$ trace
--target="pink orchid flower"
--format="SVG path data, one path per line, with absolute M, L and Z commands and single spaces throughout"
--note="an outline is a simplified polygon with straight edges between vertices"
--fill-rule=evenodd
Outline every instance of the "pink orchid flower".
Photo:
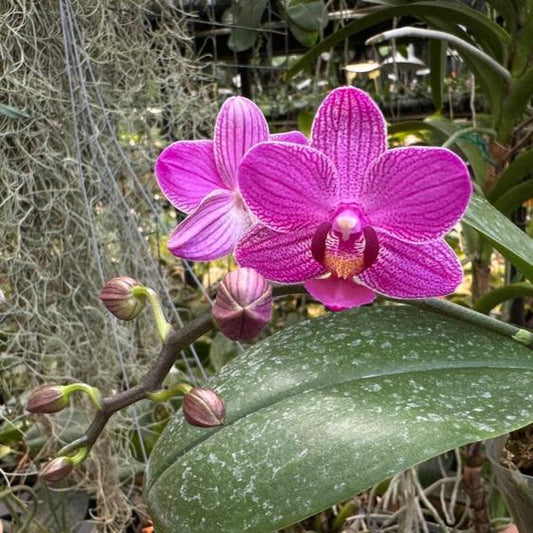
M 408 147 L 387 150 L 385 121 L 378 107 L 365 92 L 349 86 L 331 91 L 320 107 L 312 125 L 311 146 L 299 146 L 281 142 L 262 143 L 253 148 L 242 161 L 239 172 L 239 187 L 249 210 L 260 221 L 245 234 L 236 249 L 236 257 L 240 265 L 254 268 L 270 280 L 285 283 L 305 282 L 306 289 L 317 299 L 334 311 L 370 303 L 377 293 L 392 297 L 410 299 L 444 295 L 454 291 L 462 279 L 462 269 L 453 251 L 442 239 L 466 211 L 472 189 L 467 168 L 460 158 L 446 148 Z
M 255 144 L 269 139 L 308 144 L 304 135 L 298 132 L 290 132 L 270 136 L 266 119 L 258 106 L 248 99 L 241 97 L 231 97 L 222 105 L 217 118 L 213 140 L 179 141 L 168 146 L 159 156 L 155 165 L 155 173 L 162 191 L 172 205 L 189 215 L 171 234 L 168 241 L 168 248 L 174 255 L 186 259 L 198 261 L 214 260 L 232 253 L 236 243 L 243 233 L 251 224 L 250 216 L 241 198 L 237 183 L 237 170 L 244 154 Z

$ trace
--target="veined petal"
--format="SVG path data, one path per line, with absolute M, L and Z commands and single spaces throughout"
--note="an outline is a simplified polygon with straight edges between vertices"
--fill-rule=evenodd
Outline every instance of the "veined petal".
M 221 179 L 215 163 L 213 142 L 209 140 L 200 140 L 198 141 L 178 141 L 165 148 L 158 158 L 155 165 L 155 174 L 162 192 L 172 205 L 187 213 L 195 209 L 204 198 L 214 190 L 226 188 Z
M 284 132 L 270 135 L 270 140 L 275 141 L 285 142 L 289 142 L 299 144 L 308 145 L 309 141 L 305 135 L 299 131 L 291 131 L 287 132 Z
M 391 297 L 413 299 L 447 295 L 453 292 L 462 281 L 463 275 L 461 266 L 455 254 L 445 241 L 439 240 L 425 244 L 414 244 L 401 241 L 383 232 L 378 232 L 379 246 L 379 253 L 376 263 L 370 268 L 366 270 L 358 277 L 363 283 L 377 292 Z
M 330 92 L 319 108 L 313 122 L 311 137 L 311 145 L 329 156 L 335 165 L 339 174 L 343 202 L 353 202 L 357 200 L 365 173 L 369 165 L 386 150 L 386 126 L 384 118 L 378 107 L 367 93 L 352 87 L 341 87 Z
M 422 243 L 441 238 L 457 223 L 467 208 L 472 192 L 472 187 L 467 167 L 457 155 L 447 149 L 431 147 L 406 147 L 388 151 L 379 158 L 370 169 L 365 179 L 360 199 L 360 204 L 372 226 L 383 229 L 397 238 L 410 242 Z
M 170 251 L 180 258 L 197 261 L 208 261 L 217 259 L 232 253 L 238 240 L 250 224 L 250 218 L 243 208 L 240 200 L 232 192 L 225 190 L 216 190 L 204 199 L 197 209 L 182 222 L 177 227 L 170 236 L 167 245 Z
M 229 189 L 233 189 L 237 181 L 237 170 L 242 157 L 251 147 L 260 142 L 268 140 L 269 132 L 266 120 L 262 112 L 256 104 L 244 97 L 232 97 L 225 101 L 220 110 L 216 121 L 214 137 L 214 150 L 216 163 L 223 181 Z
M 304 283 L 305 287 L 312 296 L 333 311 L 339 311 L 354 307 L 358 307 L 370 303 L 376 298 L 376 294 L 370 289 L 357 283 L 351 279 L 341 279 L 333 275 L 327 278 L 309 280 Z
M 279 233 L 257 223 L 247 231 L 237 245 L 235 256 L 239 265 L 253 268 L 269 280 L 284 283 L 298 283 L 325 273 L 325 268 L 313 259 L 311 251 L 311 240 L 314 233 L 309 231 Z
M 337 174 L 330 160 L 323 154 L 307 146 L 289 143 L 275 142 L 266 142 L 256 146 L 247 153 L 239 168 L 239 189 L 249 209 L 265 225 L 277 231 L 298 231 L 320 223 L 330 218 L 337 204 Z

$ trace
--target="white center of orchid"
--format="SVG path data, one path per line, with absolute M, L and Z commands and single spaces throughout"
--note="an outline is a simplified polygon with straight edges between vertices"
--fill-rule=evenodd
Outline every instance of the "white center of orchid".
M 336 216 L 333 222 L 332 229 L 341 234 L 343 241 L 347 241 L 351 235 L 361 232 L 362 226 L 361 221 L 356 211 L 350 208 L 346 208 L 339 212 Z

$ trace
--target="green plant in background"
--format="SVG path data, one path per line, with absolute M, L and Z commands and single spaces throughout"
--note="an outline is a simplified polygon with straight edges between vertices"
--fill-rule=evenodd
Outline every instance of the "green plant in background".
M 532 294 L 533 260 L 533 241 L 508 218 L 533 195 L 533 151 L 528 148 L 529 104 L 533 90 L 533 7 L 532 2 L 492 0 L 487 15 L 460 2 L 436 0 L 412 1 L 379 0 L 364 14 L 315 46 L 289 70 L 288 77 L 312 65 L 319 55 L 358 33 L 393 20 L 399 28 L 376 36 L 370 43 L 407 39 L 430 39 L 430 85 L 436 113 L 422 120 L 393 123 L 389 130 L 393 145 L 402 144 L 408 135 L 414 135 L 418 144 L 448 146 L 468 162 L 476 193 L 461 224 L 466 264 L 472 265 L 474 312 L 445 300 L 422 300 L 410 303 L 379 300 L 378 305 L 295 324 L 251 347 L 245 354 L 234 358 L 237 346 L 219 333 L 209 345 L 212 367 L 220 373 L 209 384 L 219 395 L 200 387 L 190 398 L 194 414 L 188 414 L 185 399 L 191 390 L 178 376 L 167 377 L 167 390 L 160 387 L 182 350 L 214 327 L 217 316 L 209 310 L 175 331 L 170 326 L 154 292 L 129 278 L 120 278 L 103 298 L 121 319 L 134 319 L 146 302 L 151 303 L 163 348 L 154 366 L 136 386 L 103 399 L 96 390 L 96 415 L 85 434 L 64 437 L 72 442 L 41 473 L 46 480 L 61 479 L 86 458 L 113 413 L 141 400 L 143 430 L 132 439 L 137 458 L 153 448 L 144 490 L 158 533 L 183 531 L 264 533 L 288 526 L 348 498 L 374 484 L 403 474 L 442 531 L 452 531 L 453 520 L 432 506 L 415 472 L 416 465 L 446 451 L 513 431 L 533 422 L 531 384 L 533 375 L 532 332 L 484 316 L 504 301 Z M 446 50 L 452 48 L 462 56 L 486 100 L 486 111 L 468 122 L 445 119 Z M 258 333 L 271 311 L 259 305 L 253 291 L 226 290 L 219 327 L 237 341 L 251 319 Z M 313 46 L 326 26 L 327 14 L 323 1 L 288 1 L 280 3 L 294 36 L 305 46 Z M 253 48 L 267 2 L 238 2 L 232 8 L 230 47 L 237 52 Z M 516 478 L 500 485 L 521 533 L 533 531 L 524 510 L 531 501 L 531 492 L 516 484 Z M 489 291 L 493 248 L 518 271 L 512 283 Z M 474 480 L 479 480 L 479 448 L 475 444 L 464 449 L 465 468 L 475 472 Z M 183 403 L 184 416 L 177 414 L 163 431 L 168 416 L 165 401 L 178 408 Z M 348 503 L 338 514 L 332 529 L 337 530 L 354 508 Z M 490 525 L 484 511 L 473 507 L 480 513 L 472 526 L 479 532 Z M 274 289 L 275 298 L 303 290 L 300 286 L 279 286 Z M 44 403 L 67 410 L 67 401 L 52 394 Z M 0 435 L 0 443 L 19 438 L 23 426 L 12 427 L 10 436 Z M 500 449 L 488 448 L 498 470 Z M 368 516 L 385 528 L 390 517 Z M 301 115 L 301 130 L 310 127 L 309 115 Z M 403 17 L 409 17 L 411 27 L 403 28 Z M 447 486 L 456 483 L 455 478 L 442 481 Z M 157 413 L 151 402 L 161 402 Z M 13 495 L 1 493 L 11 503 Z M 422 24 L 413 28 L 413 17 Z M 225 279 L 222 289 L 232 285 Z

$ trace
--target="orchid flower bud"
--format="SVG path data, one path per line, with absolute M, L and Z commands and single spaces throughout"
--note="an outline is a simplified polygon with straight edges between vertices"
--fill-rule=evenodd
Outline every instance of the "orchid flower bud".
M 70 457 L 62 456 L 54 459 L 46 464 L 41 470 L 38 475 L 43 479 L 48 482 L 60 481 L 66 477 L 73 471 L 75 463 Z
M 272 318 L 272 288 L 265 278 L 252 268 L 240 268 L 227 274 L 219 285 L 213 309 L 213 316 L 221 332 L 231 340 L 248 340 L 258 335 L 261 331 Z
M 69 405 L 69 394 L 65 392 L 65 387 L 61 386 L 43 386 L 32 392 L 29 398 L 26 409 L 31 413 L 38 414 L 49 414 L 59 412 Z
M 127 321 L 132 320 L 138 316 L 145 304 L 145 298 L 135 294 L 134 287 L 144 287 L 131 277 L 121 276 L 112 279 L 105 284 L 100 293 L 100 298 L 109 311 L 119 319 Z
M 59 412 L 68 406 L 70 397 L 73 393 L 78 392 L 86 394 L 97 409 L 102 409 L 101 398 L 101 393 L 97 388 L 84 383 L 75 383 L 61 386 L 57 385 L 50 386 L 50 385 L 43 386 L 37 389 L 30 395 L 26 409 L 30 412 L 36 414 L 49 414 Z
M 183 396 L 182 405 L 182 409 L 185 420 L 192 426 L 201 427 L 215 427 L 223 424 L 225 419 L 225 406 L 221 398 L 212 389 L 201 387 L 196 387 Z

